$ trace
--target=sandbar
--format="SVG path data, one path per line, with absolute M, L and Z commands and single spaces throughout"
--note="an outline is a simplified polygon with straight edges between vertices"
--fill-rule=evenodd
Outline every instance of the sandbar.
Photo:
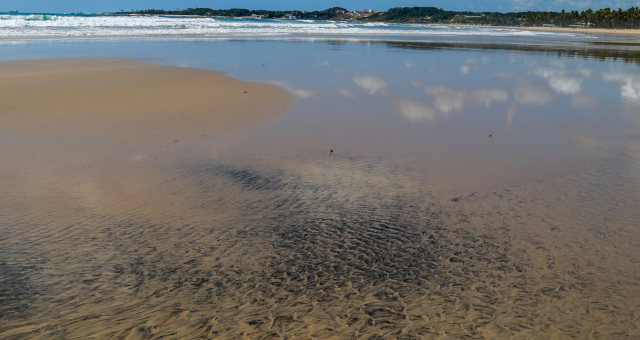
M 0 63 L 0 124 L 4 129 L 24 132 L 87 136 L 99 136 L 111 139 L 153 142 L 179 139 L 183 140 L 204 135 L 217 136 L 267 123 L 285 113 L 294 101 L 286 90 L 274 85 L 247 82 L 234 79 L 222 73 L 209 70 L 151 64 L 149 60 L 130 58 L 86 58 L 82 59 L 58 59 L 9 61 Z

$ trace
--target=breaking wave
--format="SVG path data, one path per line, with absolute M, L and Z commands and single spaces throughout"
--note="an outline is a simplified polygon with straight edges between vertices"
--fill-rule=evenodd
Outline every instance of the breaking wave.
M 579 35 L 571 33 L 541 32 L 503 28 L 471 27 L 432 25 L 342 22 L 305 20 L 230 18 L 208 18 L 152 16 L 94 15 L 40 14 L 0 14 L 0 36 L 6 40 L 38 38 L 71 39 L 85 37 L 146 37 L 175 36 L 215 37 L 236 36 L 285 36 L 289 35 L 332 36 L 409 36 L 428 37 L 457 36 L 519 37 L 573 37 Z

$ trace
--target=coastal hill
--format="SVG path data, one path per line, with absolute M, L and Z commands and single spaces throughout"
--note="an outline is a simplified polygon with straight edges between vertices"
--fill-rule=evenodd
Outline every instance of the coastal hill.
M 370 10 L 352 11 L 339 7 L 334 7 L 320 11 L 270 11 L 266 10 L 230 9 L 190 8 L 183 10 L 169 11 L 152 9 L 128 12 L 119 12 L 110 14 L 163 15 L 197 16 L 216 17 L 242 17 L 276 19 L 280 18 L 314 20 L 334 20 L 376 22 L 440 24 L 460 24 L 506 26 L 521 26 L 525 27 L 538 26 L 613 28 L 640 29 L 640 8 L 632 7 L 626 10 L 605 8 L 597 10 L 588 9 L 584 11 L 538 12 L 533 11 L 504 13 L 496 12 L 477 12 L 449 11 L 432 7 L 410 7 L 392 8 L 386 11 L 376 11 Z

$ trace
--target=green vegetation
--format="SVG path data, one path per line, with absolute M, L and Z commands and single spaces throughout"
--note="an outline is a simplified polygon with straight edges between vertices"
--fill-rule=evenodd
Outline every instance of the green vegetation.
M 297 19 L 320 20 L 345 20 L 349 19 L 346 14 L 349 12 L 346 9 L 338 7 L 334 7 L 320 11 L 278 11 L 256 10 L 240 9 L 236 8 L 230 9 L 221 9 L 215 10 L 208 8 L 191 8 L 184 10 L 169 11 L 152 9 L 133 12 L 121 12 L 117 14 L 132 14 L 155 15 L 177 15 L 194 16 L 221 17 L 247 17 L 256 16 L 270 19 L 294 17 Z
M 640 8 L 633 7 L 625 11 L 621 9 L 613 10 L 607 8 L 594 11 L 590 9 L 580 12 L 576 11 L 566 12 L 525 12 L 509 13 L 487 12 L 463 12 L 447 11 L 431 7 L 410 7 L 406 8 L 392 8 L 385 12 L 377 12 L 364 20 L 369 21 L 428 23 L 476 24 L 502 26 L 538 26 L 551 25 L 561 27 L 587 27 L 610 28 L 640 28 Z
M 320 20 L 342 20 L 378 22 L 413 23 L 455 24 L 491 25 L 498 26 L 540 26 L 549 25 L 561 27 L 631 28 L 640 28 L 640 8 L 632 7 L 627 10 L 606 8 L 595 11 L 591 9 L 580 12 L 576 11 L 564 12 L 525 12 L 509 13 L 487 12 L 464 12 L 448 11 L 432 7 L 414 7 L 392 8 L 384 12 L 355 11 L 350 12 L 340 7 L 334 7 L 320 11 L 277 11 L 236 9 L 215 10 L 207 8 L 192 8 L 184 10 L 171 11 L 157 10 L 146 10 L 134 12 L 121 12 L 121 14 L 172 15 L 192 15 L 214 17 L 240 17 L 285 18 Z

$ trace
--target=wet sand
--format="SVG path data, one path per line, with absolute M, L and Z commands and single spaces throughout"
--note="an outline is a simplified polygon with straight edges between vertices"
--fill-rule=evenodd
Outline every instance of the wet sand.
M 4 129 L 80 136 L 97 135 L 114 139 L 135 140 L 142 143 L 172 142 L 178 140 L 199 138 L 203 134 L 221 135 L 263 124 L 281 115 L 293 103 L 290 95 L 276 86 L 238 81 L 213 71 L 156 65 L 143 63 L 144 59 L 93 58 L 89 59 L 65 59 L 14 61 L 0 63 L 0 100 L 4 104 L 0 123 Z
M 13 102 L 6 96 L 2 102 L 3 122 L 2 137 L 2 162 L 0 209 L 0 338 L 122 338 L 127 339 L 180 338 L 373 338 L 633 338 L 640 335 L 640 283 L 637 197 L 640 191 L 635 176 L 639 171 L 638 153 L 630 149 L 627 158 L 609 161 L 588 171 L 481 191 L 458 190 L 434 192 L 430 167 L 413 167 L 401 159 L 386 159 L 338 149 L 329 157 L 326 152 L 304 157 L 282 157 L 277 148 L 285 147 L 287 137 L 300 149 L 320 148 L 303 137 L 268 136 L 282 142 L 260 143 L 244 135 L 246 123 L 200 112 L 176 127 L 162 97 L 147 101 L 139 110 L 110 122 L 108 109 L 88 118 L 65 116 L 67 110 L 25 100 Z M 227 96 L 211 98 L 210 106 L 218 107 L 225 97 L 229 106 L 240 105 L 274 110 L 252 110 L 252 121 L 266 123 L 283 113 L 291 99 L 278 87 L 240 82 L 213 72 L 104 60 L 86 62 L 90 73 L 103 66 L 123 71 L 108 84 L 117 87 L 138 68 L 147 80 L 146 69 L 178 75 L 188 72 L 213 82 L 209 76 L 221 81 Z M 0 80 L 9 91 L 20 81 L 18 73 Z M 21 90 L 37 89 L 43 97 L 50 93 L 39 80 Z M 60 62 L 75 70 L 71 61 L 48 61 L 58 73 Z M 256 103 L 244 96 L 268 92 Z M 154 124 L 147 124 L 155 111 L 164 112 Z M 59 113 L 65 124 L 42 112 Z M 117 98 L 139 99 L 120 92 Z M 190 105 L 189 91 L 182 105 Z M 92 101 L 84 98 L 78 108 Z
M 3 266 L 5 288 L 1 334 L 4 338 L 97 337 L 124 338 L 280 338 L 430 338 L 533 337 L 543 334 L 553 337 L 636 337 L 638 330 L 637 230 L 623 228 L 636 223 L 629 218 L 633 203 L 626 202 L 614 215 L 620 219 L 603 218 L 601 212 L 565 204 L 565 200 L 580 202 L 562 181 L 479 194 L 470 193 L 445 200 L 402 184 L 394 167 L 378 160 L 319 161 L 285 170 L 261 170 L 213 161 L 176 167 L 181 192 L 167 194 L 180 208 L 149 214 L 142 203 L 129 202 L 127 214 L 111 208 L 111 215 L 99 214 L 75 200 L 75 206 L 38 216 L 26 215 L 10 218 L 3 241 L 3 254 L 12 254 Z M 575 225 L 591 225 L 587 233 Z
M 163 190 L 158 184 L 163 178 L 158 177 L 159 171 L 147 165 L 176 153 L 186 146 L 205 139 L 218 138 L 264 125 L 283 115 L 293 103 L 293 97 L 279 86 L 240 81 L 215 71 L 149 64 L 150 60 L 129 58 L 90 58 L 12 61 L 0 63 L 0 100 L 2 107 L 0 119 L 3 135 L 3 158 L 9 161 L 3 165 L 3 180 L 7 192 L 19 192 L 23 197 L 10 204 L 26 203 L 27 212 L 39 201 L 59 200 L 58 196 L 81 198 L 85 204 L 108 211 L 116 206 L 126 208 L 133 202 L 148 202 L 149 209 L 166 209 L 177 204 L 157 193 Z

